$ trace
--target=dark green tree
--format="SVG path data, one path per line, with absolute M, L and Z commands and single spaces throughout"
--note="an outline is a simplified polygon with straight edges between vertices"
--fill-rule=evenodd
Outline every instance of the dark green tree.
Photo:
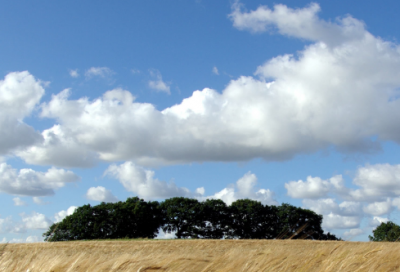
M 396 224 L 391 221 L 389 221 L 386 223 L 382 222 L 373 232 L 373 236 L 369 236 L 369 240 L 372 241 L 377 241 L 394 242 L 399 240 L 400 238 L 400 226 Z
M 159 228 L 162 224 L 163 217 L 158 202 L 146 202 L 142 199 L 136 198 L 128 198 L 126 202 L 110 203 L 102 203 L 96 206 L 86 205 L 77 208 L 73 214 L 68 216 L 58 223 L 53 224 L 43 235 L 46 241 L 57 241 L 80 240 L 119 238 L 137 238 L 141 237 L 154 238 L 157 234 Z
M 276 217 L 274 208 L 271 206 L 264 207 L 261 202 L 248 199 L 241 199 L 233 202 L 229 208 L 230 212 L 230 230 L 228 236 L 229 238 L 250 239 L 260 239 L 271 238 L 276 232 Z
M 200 212 L 201 210 L 201 206 L 198 200 L 182 197 L 176 197 L 165 200 L 160 206 L 162 210 L 164 218 L 164 224 L 162 228 L 164 232 L 168 233 L 175 232 L 178 239 L 185 238 L 198 238 L 204 226 L 201 216 Z
M 163 221 L 163 217 L 159 202 L 147 202 L 137 197 L 132 198 L 128 198 L 125 202 L 119 202 L 114 204 L 115 209 L 112 215 L 112 220 L 114 229 L 112 238 L 120 238 L 124 237 L 129 238 L 153 238 L 157 236 L 158 230 L 161 226 Z
M 199 231 L 199 237 L 207 239 L 220 239 L 226 236 L 228 232 L 229 228 L 230 219 L 230 215 L 228 207 L 222 200 L 218 199 L 208 199 L 201 203 L 200 208 L 200 218 L 202 222 L 202 227 Z
M 278 209 L 277 213 L 278 219 L 277 229 L 279 230 L 279 234 L 275 237 L 278 239 L 314 239 L 318 240 L 323 238 L 324 234 L 321 226 L 323 217 L 310 210 L 299 208 L 286 203 L 283 203 Z

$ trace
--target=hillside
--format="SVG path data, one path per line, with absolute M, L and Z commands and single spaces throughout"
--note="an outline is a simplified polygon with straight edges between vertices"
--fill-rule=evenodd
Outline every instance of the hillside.
M 141 240 L 131 240 L 127 241 L 92 241 L 25 244 L 9 244 L 3 248 L 0 259 L 0 271 L 27 271 L 31 272 L 60 271 L 202 271 L 367 271 L 400 271 L 400 243 L 379 243 L 347 242 L 292 240 Z

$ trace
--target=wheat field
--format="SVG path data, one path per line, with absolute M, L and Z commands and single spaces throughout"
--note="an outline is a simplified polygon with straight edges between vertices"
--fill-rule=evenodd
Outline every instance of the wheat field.
M 66 271 L 185 271 L 298 271 L 400 271 L 400 243 L 314 241 L 300 240 L 141 240 L 95 241 L 18 244 L 1 245 L 0 271 L 21 271 L 25 272 Z

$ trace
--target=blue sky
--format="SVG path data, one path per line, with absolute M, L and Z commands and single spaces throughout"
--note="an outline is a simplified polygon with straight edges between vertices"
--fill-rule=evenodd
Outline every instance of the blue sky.
M 176 195 L 200 199 L 221 198 L 229 204 L 236 199 L 251 198 L 269 205 L 278 205 L 284 202 L 314 210 L 324 216 L 323 228 L 345 239 L 364 242 L 380 222 L 391 220 L 399 224 L 400 192 L 400 165 L 398 160 L 400 137 L 399 117 L 400 55 L 397 26 L 400 22 L 396 12 L 400 7 L 398 1 L 320 1 L 164 1 L 149 0 L 136 3 L 129 1 L 94 1 L 42 2 L 18 1 L 3 3 L 0 12 L 0 193 L 0 241 L 23 242 L 41 241 L 41 234 L 53 223 L 61 220 L 78 206 L 89 203 L 95 205 L 103 201 L 115 201 L 137 196 L 149 200 L 162 200 Z

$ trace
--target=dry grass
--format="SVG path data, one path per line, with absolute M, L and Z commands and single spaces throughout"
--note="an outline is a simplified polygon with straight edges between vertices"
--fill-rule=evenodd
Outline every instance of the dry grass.
M 101 241 L 67 242 L 24 244 L 11 244 L 6 247 L 0 260 L 0 271 L 27 271 L 31 272 L 58 271 L 199 271 L 334 271 L 400 271 L 400 243 L 356 242 L 311 241 L 303 240 L 162 240 L 123 241 Z

